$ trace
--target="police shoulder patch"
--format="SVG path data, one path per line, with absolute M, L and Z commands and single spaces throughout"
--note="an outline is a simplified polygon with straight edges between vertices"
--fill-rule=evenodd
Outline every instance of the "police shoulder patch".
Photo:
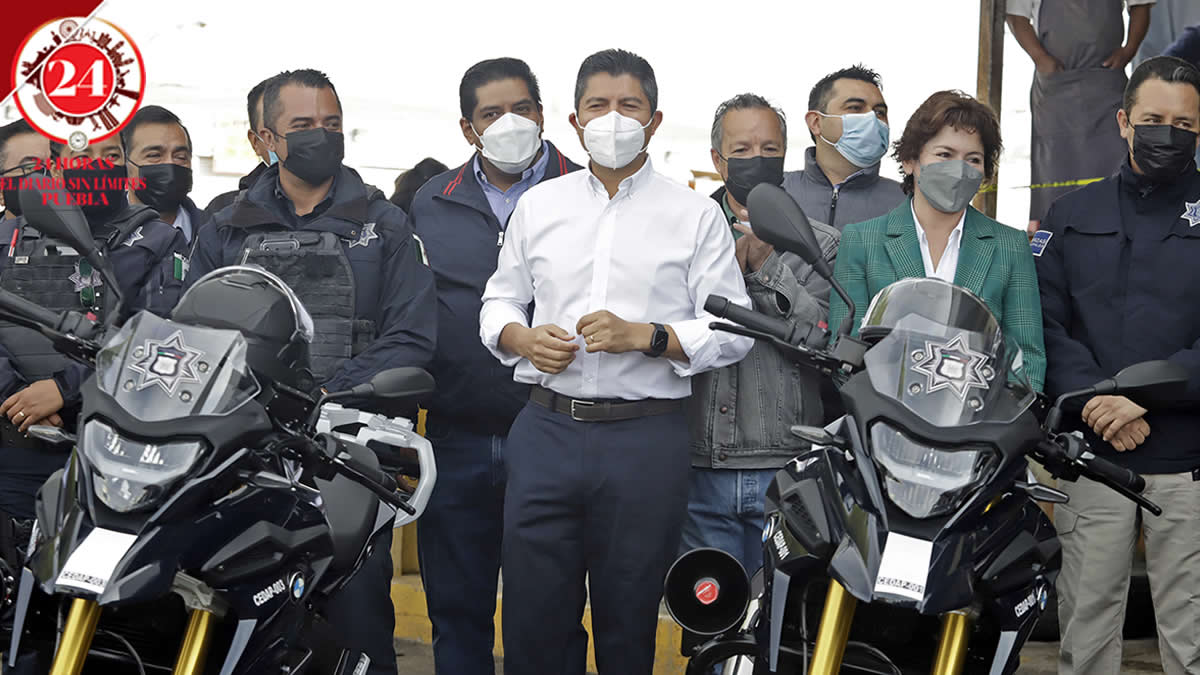
M 144 239 L 143 226 L 138 226 L 122 245 L 128 247 L 132 247 L 137 242 Z
M 1031 248 L 1033 256 L 1038 257 L 1042 255 L 1050 240 L 1053 234 L 1052 232 L 1041 230 L 1034 234 L 1031 240 Z

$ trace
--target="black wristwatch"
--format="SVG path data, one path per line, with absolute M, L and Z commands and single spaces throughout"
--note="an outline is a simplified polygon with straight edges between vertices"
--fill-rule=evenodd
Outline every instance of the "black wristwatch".
M 658 323 L 651 323 L 654 329 L 651 340 L 650 348 L 644 352 L 647 356 L 654 357 L 659 357 L 667 350 L 669 343 L 669 334 L 664 326 Z

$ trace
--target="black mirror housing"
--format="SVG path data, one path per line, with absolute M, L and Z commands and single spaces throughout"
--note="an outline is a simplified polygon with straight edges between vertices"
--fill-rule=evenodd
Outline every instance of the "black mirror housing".
M 32 189 L 20 190 L 20 199 L 22 212 L 29 225 L 44 234 L 72 246 L 84 256 L 90 259 L 97 253 L 98 249 L 87 220 L 79 206 L 69 203 L 70 197 L 67 191 L 60 189 L 50 189 L 45 185 L 38 186 L 36 182 L 50 179 L 37 178 Z
M 374 398 L 392 400 L 396 399 L 415 400 L 423 398 L 433 393 L 435 386 L 434 378 L 425 369 L 410 367 L 403 367 L 383 371 L 377 374 L 371 379 L 370 384 L 373 390 L 370 395 Z
M 751 189 L 747 204 L 755 234 L 762 240 L 779 249 L 796 254 L 825 278 L 832 275 L 807 217 L 792 197 L 780 187 L 762 183 Z
M 1100 390 L 1107 384 L 1117 394 L 1127 397 L 1146 408 L 1154 408 L 1173 404 L 1185 395 L 1191 376 L 1187 368 L 1178 364 L 1164 360 L 1137 363 L 1123 369 L 1109 380 L 1097 385 L 1098 393 L 1108 393 Z

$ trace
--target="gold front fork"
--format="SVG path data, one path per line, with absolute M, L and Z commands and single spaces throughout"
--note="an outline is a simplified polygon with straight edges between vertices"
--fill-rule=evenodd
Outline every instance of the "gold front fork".
M 203 670 L 211 637 L 214 615 L 210 612 L 194 608 L 191 613 L 187 631 L 171 675 L 199 675 Z
M 809 675 L 834 675 L 839 672 L 848 638 L 857 601 L 838 581 L 831 579 L 823 610 L 810 668 Z
M 80 675 L 94 636 L 101 609 L 96 601 L 88 599 L 75 599 L 72 603 L 64 630 L 51 670 L 49 675 Z
M 932 675 L 960 675 L 966 659 L 971 622 L 965 613 L 953 612 L 944 615 L 939 647 L 932 671 Z

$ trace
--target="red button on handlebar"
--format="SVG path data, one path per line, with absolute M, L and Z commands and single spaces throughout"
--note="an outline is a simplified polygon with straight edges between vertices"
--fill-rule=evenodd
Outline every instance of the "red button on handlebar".
M 720 586 L 714 579 L 706 577 L 698 581 L 694 587 L 694 593 L 698 601 L 705 606 L 710 605 L 718 599 L 720 590 Z

